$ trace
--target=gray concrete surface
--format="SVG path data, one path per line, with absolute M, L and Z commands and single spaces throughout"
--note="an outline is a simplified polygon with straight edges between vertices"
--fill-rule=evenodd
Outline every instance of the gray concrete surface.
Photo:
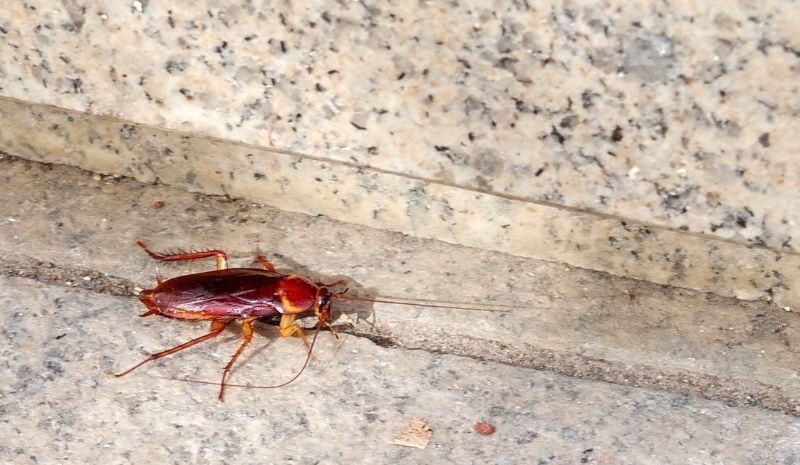
M 360 337 L 346 336 L 338 343 L 328 334 L 322 334 L 314 363 L 293 386 L 269 391 L 230 389 L 225 403 L 216 402 L 216 387 L 166 380 L 159 376 L 217 379 L 221 367 L 238 344 L 238 330 L 227 331 L 219 341 L 191 349 L 119 379 L 106 374 L 141 359 L 148 351 L 186 340 L 206 330 L 206 324 L 179 323 L 158 318 L 139 319 L 136 300 L 18 278 L 0 277 L 0 378 L 0 458 L 16 465 L 70 463 L 200 464 L 223 463 L 241 465 L 271 463 L 320 464 L 468 463 L 520 464 L 792 464 L 800 462 L 800 419 L 751 407 L 733 408 L 714 402 L 674 394 L 570 378 L 529 369 L 418 350 L 386 349 Z M 286 379 L 300 365 L 304 351 L 298 340 L 274 340 L 275 328 L 259 326 L 254 350 L 233 376 L 236 381 L 267 384 Z M 431 443 L 422 451 L 388 443 L 414 417 L 424 417 L 433 431 Z M 491 421 L 498 429 L 492 436 L 478 436 L 471 428 L 478 420 Z
M 136 239 L 146 240 L 154 249 L 220 247 L 229 250 L 232 266 L 248 266 L 259 251 L 273 259 L 279 268 L 329 280 L 348 278 L 353 292 L 460 301 L 518 304 L 507 312 L 474 312 L 386 305 L 356 305 L 338 301 L 336 308 L 354 322 L 349 331 L 387 345 L 465 356 L 584 378 L 647 387 L 723 401 L 731 405 L 753 405 L 790 414 L 800 413 L 799 391 L 798 314 L 760 302 L 743 302 L 569 267 L 340 223 L 324 218 L 283 212 L 245 202 L 187 193 L 172 187 L 145 185 L 131 180 L 95 175 L 74 168 L 38 164 L 8 157 L 2 163 L 0 178 L 6 189 L 0 211 L 0 250 L 3 276 L 28 276 L 43 282 L 129 296 L 135 286 L 152 288 L 156 265 L 133 244 Z M 210 269 L 212 263 L 197 263 L 182 267 L 163 267 L 166 276 Z M 140 311 L 136 302 L 129 311 Z

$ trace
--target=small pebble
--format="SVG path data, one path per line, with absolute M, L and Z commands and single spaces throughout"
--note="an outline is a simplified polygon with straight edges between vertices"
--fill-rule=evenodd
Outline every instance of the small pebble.
M 491 435 L 496 432 L 496 427 L 492 424 L 487 422 L 479 421 L 475 423 L 473 430 L 477 433 L 486 436 Z

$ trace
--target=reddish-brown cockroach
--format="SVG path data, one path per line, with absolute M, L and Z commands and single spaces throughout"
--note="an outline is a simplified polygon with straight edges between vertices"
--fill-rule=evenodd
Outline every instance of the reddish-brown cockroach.
M 304 364 L 294 377 L 283 383 L 272 386 L 247 386 L 255 388 L 275 388 L 287 385 L 299 377 L 309 362 L 320 329 L 326 325 L 338 337 L 329 323 L 331 300 L 336 299 L 471 310 L 508 311 L 496 309 L 437 304 L 429 300 L 420 300 L 416 303 L 394 298 L 369 298 L 353 295 L 345 295 L 347 289 L 341 292 L 334 292 L 329 289 L 344 282 L 340 281 L 331 284 L 317 283 L 301 276 L 281 274 L 263 255 L 255 258 L 265 268 L 227 268 L 227 253 L 217 249 L 194 252 L 159 253 L 149 250 L 140 240 L 137 244 L 153 259 L 164 262 L 185 261 L 216 257 L 216 270 L 180 276 L 165 280 L 157 273 L 157 287 L 140 292 L 140 300 L 148 309 L 142 316 L 157 315 L 180 320 L 209 320 L 211 324 L 210 332 L 172 348 L 151 355 L 139 363 L 115 376 L 120 378 L 146 363 L 172 354 L 218 336 L 229 323 L 235 320 L 242 320 L 243 341 L 223 370 L 218 398 L 222 400 L 226 386 L 237 386 L 225 382 L 236 361 L 251 341 L 253 332 L 252 323 L 259 318 L 280 315 L 279 334 L 284 337 L 295 335 L 303 339 L 308 351 Z M 295 321 L 300 315 L 313 314 L 318 319 L 313 339 L 309 345 L 303 330 Z

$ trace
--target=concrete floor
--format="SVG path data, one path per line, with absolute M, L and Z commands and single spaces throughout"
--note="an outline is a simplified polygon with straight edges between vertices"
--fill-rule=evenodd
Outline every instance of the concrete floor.
M 148 351 L 191 338 L 206 330 L 206 324 L 182 324 L 162 319 L 138 319 L 135 299 L 47 285 L 21 278 L 2 278 L 2 363 L 0 374 L 5 380 L 0 408 L 0 455 L 13 464 L 95 463 L 101 455 L 104 463 L 166 464 L 207 463 L 254 464 L 270 463 L 327 464 L 362 463 L 594 463 L 598 464 L 671 463 L 795 463 L 800 457 L 800 423 L 793 417 L 756 408 L 732 408 L 719 403 L 674 394 L 571 378 L 540 371 L 426 351 L 383 348 L 363 338 L 347 336 L 337 343 L 328 333 L 321 336 L 315 362 L 293 386 L 268 391 L 230 389 L 224 404 L 216 401 L 217 386 L 204 386 L 159 378 L 173 376 L 217 380 L 221 366 L 238 343 L 238 330 L 227 331 L 221 340 L 187 351 L 117 380 L 106 373 L 137 362 Z M 270 384 L 287 379 L 303 360 L 303 347 L 297 340 L 274 341 L 274 327 L 258 329 L 255 349 L 234 376 L 235 381 Z M 424 417 L 433 431 L 432 442 L 423 450 L 389 444 L 413 417 Z M 479 419 L 493 423 L 498 430 L 491 436 L 478 436 L 472 427 Z
M 229 200 L 5 156 L 1 162 L 5 201 L 0 206 L 0 253 L 2 257 L 2 375 L 10 381 L 0 390 L 0 454 L 12 463 L 83 463 L 95 461 L 100 449 L 110 463 L 577 463 L 798 463 L 800 459 L 796 314 L 762 302 L 746 302 L 534 260 L 391 233 Z M 325 279 L 346 277 L 357 292 L 454 300 L 517 304 L 506 312 L 479 312 L 384 305 L 339 305 L 350 323 L 339 342 L 323 332 L 313 362 L 296 384 L 276 390 L 230 389 L 225 403 L 216 402 L 216 388 L 161 378 L 174 376 L 215 381 L 239 339 L 238 328 L 230 328 L 221 338 L 162 360 L 118 380 L 109 376 L 153 352 L 201 335 L 208 326 L 155 317 L 139 319 L 142 307 L 133 294 L 154 284 L 155 264 L 133 244 L 139 238 L 156 248 L 221 246 L 229 250 L 232 266 L 248 266 L 260 250 L 281 268 Z M 276 328 L 257 323 L 256 341 L 232 376 L 234 382 L 268 385 L 288 379 L 303 362 L 302 344 L 295 340 L 276 340 Z M 425 417 L 434 434 L 426 450 L 412 449 L 388 443 L 415 417 Z M 167 276 L 210 268 L 211 262 L 161 268 Z M 481 419 L 497 426 L 496 434 L 481 437 L 471 429 Z

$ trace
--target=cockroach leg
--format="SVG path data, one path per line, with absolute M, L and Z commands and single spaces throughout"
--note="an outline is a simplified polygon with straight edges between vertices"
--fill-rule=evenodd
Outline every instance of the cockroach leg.
M 323 283 L 318 283 L 319 286 L 323 287 L 332 288 L 337 286 L 340 285 L 349 283 L 346 279 L 342 279 L 329 284 Z M 346 288 L 342 293 L 346 292 Z
M 224 369 L 220 385 L 220 389 L 218 397 L 218 401 L 223 401 L 224 390 L 226 379 L 239 356 L 240 356 L 252 339 L 253 331 L 252 326 L 252 322 L 258 318 L 256 317 L 252 317 L 248 318 L 245 318 L 242 324 L 241 328 L 243 335 L 243 340 L 237 351 L 232 357 Z
M 215 337 L 221 333 L 230 320 L 213 320 L 211 324 L 211 330 L 209 333 L 167 350 L 162 351 L 151 355 L 146 359 L 125 371 L 114 375 L 116 377 L 120 377 L 129 373 L 148 362 L 167 356 L 207 340 Z
M 276 272 L 276 270 L 274 266 L 266 257 L 260 255 L 256 257 L 256 259 L 265 269 L 272 272 Z
M 295 321 L 295 315 L 291 314 L 284 314 L 281 318 L 279 325 L 279 333 L 281 337 L 289 337 L 296 334 L 305 344 L 306 348 L 310 349 L 310 346 L 303 330 Z
M 143 242 L 137 241 L 138 245 L 143 248 L 146 253 L 152 258 L 159 261 L 184 261 L 201 259 L 216 256 L 216 266 L 217 270 L 227 269 L 227 256 L 224 251 L 216 249 L 195 252 L 175 253 L 160 253 L 149 250 Z
M 338 333 L 338 331 L 330 324 L 327 321 L 323 323 L 332 333 L 338 341 L 340 339 Z

